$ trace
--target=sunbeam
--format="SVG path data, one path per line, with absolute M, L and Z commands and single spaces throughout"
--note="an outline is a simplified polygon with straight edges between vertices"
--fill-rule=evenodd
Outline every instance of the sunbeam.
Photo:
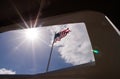
M 37 64 L 36 66 L 36 57 L 35 53 L 36 55 L 35 51 L 35 47 L 33 41 L 32 44 L 32 54 L 33 66 L 36 71 Z
M 13 50 L 16 51 L 21 47 L 19 46 L 25 45 L 23 44 L 27 41 L 25 39 L 19 43 Z
M 39 37 L 39 40 L 42 42 L 47 46 L 48 46 L 50 45 Z
M 34 29 L 37 25 L 40 14 L 40 8 L 37 15 L 37 16 L 35 20 L 35 22 L 33 26 Z
M 28 29 L 29 27 L 27 23 L 24 19 L 23 17 L 15 5 L 13 5 L 16 11 L 23 22 Z

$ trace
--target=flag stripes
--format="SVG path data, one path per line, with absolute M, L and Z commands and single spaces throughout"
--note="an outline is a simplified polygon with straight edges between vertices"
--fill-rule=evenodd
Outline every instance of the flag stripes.
M 59 41 L 64 37 L 70 32 L 69 28 L 66 29 L 55 34 L 54 43 L 58 41 Z

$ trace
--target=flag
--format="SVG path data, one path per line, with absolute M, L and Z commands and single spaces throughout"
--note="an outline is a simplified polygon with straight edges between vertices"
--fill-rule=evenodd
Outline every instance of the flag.
M 54 41 L 54 43 L 58 41 L 59 41 L 64 37 L 70 32 L 69 28 L 66 29 L 55 34 Z

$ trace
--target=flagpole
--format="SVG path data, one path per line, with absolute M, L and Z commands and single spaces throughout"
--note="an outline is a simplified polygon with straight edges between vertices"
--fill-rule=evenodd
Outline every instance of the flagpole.
M 48 71 L 51 59 L 53 48 L 55 39 L 55 35 L 54 37 L 54 40 L 53 40 L 51 48 L 49 57 L 47 66 L 46 71 L 47 73 Z

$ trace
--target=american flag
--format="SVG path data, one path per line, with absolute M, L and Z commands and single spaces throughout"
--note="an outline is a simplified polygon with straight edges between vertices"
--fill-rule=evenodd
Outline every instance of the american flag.
M 59 41 L 64 37 L 70 32 L 69 28 L 66 29 L 55 34 L 54 41 L 54 43 L 58 41 Z

